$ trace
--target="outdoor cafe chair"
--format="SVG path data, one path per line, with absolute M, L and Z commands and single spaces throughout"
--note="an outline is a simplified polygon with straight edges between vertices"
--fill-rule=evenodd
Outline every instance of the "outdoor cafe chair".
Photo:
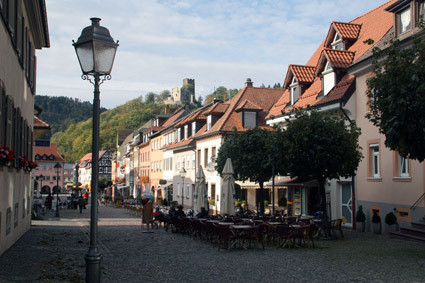
M 268 224 L 266 221 L 265 226 L 264 234 L 265 236 L 267 245 L 271 244 L 270 243 L 270 242 L 274 243 L 276 240 L 278 235 L 277 234 L 277 230 L 276 232 L 277 225 L 274 225 Z
M 245 242 L 248 241 L 249 241 L 249 245 L 248 246 L 250 249 L 251 245 L 251 241 L 255 241 L 255 247 L 258 248 L 258 245 L 260 241 L 262 245 L 263 250 L 264 248 L 264 244 L 262 240 L 262 236 L 260 239 L 259 231 L 260 227 L 258 226 L 252 226 L 249 228 L 245 229 L 241 235 L 242 241 L 242 246 L 245 247 Z
M 306 242 L 307 240 L 308 248 L 310 248 L 310 243 L 311 241 L 313 248 L 314 246 L 314 237 L 315 231 L 317 228 L 318 227 L 314 224 L 310 224 L 304 227 L 304 242 Z
M 291 247 L 291 243 L 294 237 L 293 232 L 293 228 L 291 227 L 287 224 L 282 224 L 284 225 L 278 225 L 276 229 L 278 238 L 278 243 L 276 246 L 277 248 L 280 247 L 284 248 L 287 244 L 289 248 Z
M 337 218 L 339 219 L 333 220 L 331 222 L 331 229 L 332 233 L 334 231 L 338 231 L 341 237 L 341 238 L 345 238 L 344 237 L 342 230 L 342 226 L 343 220 L 342 218 Z

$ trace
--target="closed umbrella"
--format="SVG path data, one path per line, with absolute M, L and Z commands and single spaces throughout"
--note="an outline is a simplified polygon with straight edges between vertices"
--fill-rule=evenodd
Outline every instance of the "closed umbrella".
M 208 207 L 208 203 L 206 185 L 206 180 L 204 172 L 201 165 L 199 165 L 196 175 L 195 190 L 193 198 L 194 198 L 194 210 L 198 212 L 201 211 L 201 207 L 205 207 L 206 210 Z
M 221 202 L 221 206 L 220 213 L 222 214 L 226 214 L 233 215 L 235 212 L 234 200 L 235 192 L 235 180 L 233 176 L 234 173 L 231 160 L 230 158 L 227 158 L 222 174 L 223 176 L 222 197 Z

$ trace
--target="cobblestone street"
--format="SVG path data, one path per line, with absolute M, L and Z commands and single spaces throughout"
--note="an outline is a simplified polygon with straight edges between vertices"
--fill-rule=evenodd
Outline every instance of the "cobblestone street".
M 424 272 L 425 266 L 425 244 L 389 239 L 388 235 L 377 235 L 370 233 L 359 233 L 344 229 L 345 239 L 341 240 L 316 242 L 316 248 L 277 249 L 269 245 L 266 249 L 232 250 L 219 250 L 211 245 L 179 234 L 167 233 L 161 228 L 153 233 L 141 233 L 140 218 L 126 213 L 124 209 L 103 206 L 99 208 L 99 246 L 103 255 L 101 282 L 257 282 L 261 281 L 276 282 L 425 282 Z M 75 210 L 61 210 L 59 222 L 54 216 L 54 212 L 50 210 L 43 221 L 33 221 L 33 226 L 20 240 L 0 257 L 0 282 L 85 282 L 85 262 L 84 257 L 88 250 L 89 238 L 89 216 L 90 210 L 86 208 L 81 215 Z

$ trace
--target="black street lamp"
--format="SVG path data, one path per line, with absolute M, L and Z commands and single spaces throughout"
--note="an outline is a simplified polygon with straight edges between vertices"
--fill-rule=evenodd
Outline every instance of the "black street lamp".
M 186 171 L 184 167 L 182 167 L 182 168 L 179 173 L 180 173 L 180 177 L 181 176 L 183 181 L 182 194 L 182 206 L 183 208 L 184 200 L 184 181 L 186 173 Z
M 59 174 L 61 171 L 62 166 L 57 162 L 54 167 L 55 173 L 56 171 L 57 179 L 56 177 L 57 181 L 56 191 L 57 195 L 56 210 L 56 217 L 59 217 L 59 198 L 58 193 L 59 195 Z
M 106 28 L 99 25 L 100 19 L 91 17 L 92 25 L 84 28 L 77 42 L 72 41 L 83 73 L 82 79 L 87 80 L 94 85 L 93 116 L 92 151 L 92 164 L 91 197 L 90 244 L 88 252 L 85 257 L 86 263 L 86 282 L 100 282 L 100 263 L 102 256 L 97 246 L 97 220 L 98 222 L 97 207 L 98 179 L 99 169 L 99 134 L 100 102 L 100 94 L 99 85 L 105 81 L 111 79 L 110 73 L 112 68 L 118 43 L 114 41 L 109 32 Z M 94 82 L 90 79 L 90 75 L 94 78 Z
M 44 178 L 44 175 L 40 174 L 42 175 L 39 176 L 40 184 L 41 182 L 39 190 L 40 196 L 42 199 L 42 190 L 43 186 L 42 186 Z
M 75 182 L 76 184 L 76 191 L 78 191 L 79 185 L 79 165 L 77 162 L 75 166 L 76 174 L 75 173 L 76 178 L 75 176 L 76 180 Z

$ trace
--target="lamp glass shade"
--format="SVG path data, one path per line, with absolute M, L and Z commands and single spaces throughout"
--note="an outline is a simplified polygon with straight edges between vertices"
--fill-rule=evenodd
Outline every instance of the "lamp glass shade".
M 92 25 L 84 28 L 78 40 L 73 44 L 83 73 L 84 75 L 97 73 L 100 75 L 109 75 L 111 72 L 115 57 L 116 52 L 118 45 L 110 35 L 108 29 L 99 25 L 100 19 L 98 18 L 91 18 L 92 22 Z
M 186 171 L 183 167 L 180 171 L 181 172 L 179 172 L 181 177 L 185 177 L 186 173 Z
M 61 170 L 62 166 L 58 163 L 56 163 L 54 167 L 55 172 L 58 174 L 62 171 Z

